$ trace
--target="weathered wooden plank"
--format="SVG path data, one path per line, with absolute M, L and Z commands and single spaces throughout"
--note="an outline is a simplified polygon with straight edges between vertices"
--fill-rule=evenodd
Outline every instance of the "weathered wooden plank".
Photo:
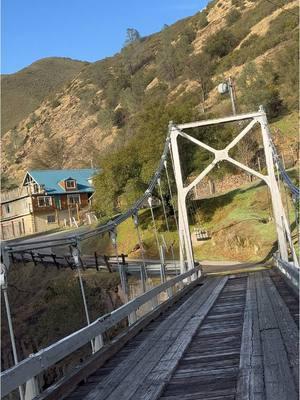
M 142 384 L 134 394 L 133 397 L 136 400 L 140 399 L 143 400 L 153 400 L 159 397 L 178 364 L 184 352 L 192 340 L 199 326 L 203 321 L 218 297 L 226 282 L 225 280 L 219 283 L 205 303 L 199 309 L 181 332 L 173 344 L 164 355 Z
M 299 330 L 299 292 L 295 293 L 294 287 L 289 284 L 288 280 L 280 271 L 276 269 L 277 270 L 270 270 L 270 276 L 275 287 L 282 298 L 284 302 L 287 306 Z
M 244 310 L 246 295 L 247 276 L 241 277 L 232 277 L 222 291 L 220 295 L 211 309 L 208 315 L 200 326 L 187 350 L 186 350 L 170 380 L 167 384 L 160 398 L 163 399 L 173 398 L 177 400 L 188 399 L 214 399 L 223 400 L 226 395 L 234 397 L 236 393 L 236 388 L 239 366 L 239 352 L 240 352 Z M 230 309 L 230 304 L 234 304 L 234 312 L 232 308 L 229 313 L 231 317 L 227 318 L 227 310 Z M 213 319 L 216 315 L 220 316 L 217 321 Z M 221 328 L 214 332 L 217 325 Z
M 117 365 L 120 369 L 120 361 L 122 361 L 119 354 L 117 360 L 116 358 L 113 360 L 111 361 L 114 361 L 113 365 L 110 363 L 112 362 L 108 363 L 115 368 L 116 368 Z M 158 324 L 158 322 L 152 322 L 150 326 L 147 330 L 148 331 L 150 330 L 154 332 L 156 327 Z M 212 281 L 206 281 L 203 286 L 205 287 L 210 285 L 211 283 L 212 285 Z M 125 371 L 122 372 L 126 374 L 128 372 L 128 368 L 126 366 Z M 119 373 L 119 377 L 121 378 L 122 376 L 120 370 Z M 98 378 L 98 382 L 101 382 L 101 379 Z M 144 356 L 143 355 L 143 353 L 141 353 L 140 357 Z M 141 335 L 143 336 L 143 332 Z M 138 357 L 138 355 L 135 356 Z M 88 379 L 91 380 L 91 379 L 92 378 Z M 195 297 L 195 294 L 194 295 Z M 167 313 L 168 315 L 168 312 Z M 117 386 L 117 383 L 116 384 Z
M 271 302 L 266 291 L 264 287 L 263 281 L 263 277 L 261 273 L 256 273 L 255 277 L 257 296 L 257 300 L 259 320 L 259 327 L 260 331 L 279 328 L 278 327 L 277 321 L 273 310 Z
M 178 396 L 173 396 L 161 397 L 161 400 L 198 400 L 204 398 L 199 396 L 201 396 L 201 393 L 196 393 L 194 394 L 189 394 L 185 395 L 185 394 Z M 235 400 L 235 394 L 230 394 L 226 395 L 222 390 L 219 396 L 214 396 L 206 397 L 205 400 Z
M 236 400 L 264 400 L 263 365 L 258 316 L 256 292 L 255 286 L 254 275 L 249 274 L 247 285 L 246 304 L 244 314 L 244 318 L 241 349 L 240 354 L 240 368 L 237 386 Z
M 153 320 L 159 317 L 160 314 L 164 312 L 168 314 L 168 308 L 169 308 L 183 297 L 195 286 L 199 284 L 200 280 L 191 283 L 191 285 L 186 287 L 181 291 L 177 293 L 173 298 L 169 299 L 160 306 L 139 320 L 138 323 L 131 326 L 124 332 L 117 336 L 111 343 L 107 344 L 100 350 L 96 353 L 82 365 L 77 368 L 55 384 L 39 395 L 36 400 L 56 400 L 65 396 L 74 391 L 77 385 L 93 373 L 99 368 L 109 359 L 115 355 L 125 344 L 139 333 L 139 332 L 150 324 L 154 324 Z
M 261 332 L 261 336 L 263 352 L 265 388 L 266 392 L 266 400 L 297 400 L 298 396 L 295 387 L 292 375 L 290 370 L 286 352 L 283 344 L 281 335 L 279 329 L 271 329 L 269 330 L 265 330 Z
M 259 325 L 263 355 L 263 363 L 265 391 L 266 400 L 294 400 L 298 399 L 294 382 L 287 355 L 277 321 L 272 305 L 263 281 L 263 275 L 260 273 L 256 273 L 255 278 L 257 295 L 258 309 Z
M 127 359 L 122 362 L 106 379 L 99 383 L 98 387 L 91 392 L 86 398 L 86 400 L 105 399 L 115 398 L 120 399 L 130 398 L 130 395 L 135 391 L 137 387 L 131 384 L 138 385 L 157 363 L 166 349 L 170 346 L 172 342 L 189 319 L 192 313 L 206 300 L 210 293 L 223 279 L 212 280 L 207 282 L 197 291 L 180 307 L 164 321 L 148 336 L 146 341 L 141 344 L 136 351 L 132 352 Z
M 207 396 L 207 393 L 204 394 L 200 392 L 198 392 L 191 394 L 180 394 L 180 396 L 174 395 L 170 395 L 161 397 L 160 399 L 163 400 L 198 400 L 202 399 L 209 400 L 235 400 L 235 392 L 234 394 L 232 390 L 228 390 L 226 391 L 222 390 L 218 392 L 220 393 L 214 394 L 217 392 L 215 392 L 208 397 L 203 398 L 203 395 Z
M 277 322 L 284 344 L 287 353 L 290 366 L 294 379 L 297 391 L 299 391 L 299 332 L 297 326 L 292 317 L 287 306 L 283 301 L 272 281 L 268 273 L 264 272 L 263 274 L 264 280 L 263 279 L 264 284 L 272 303 L 272 305 Z

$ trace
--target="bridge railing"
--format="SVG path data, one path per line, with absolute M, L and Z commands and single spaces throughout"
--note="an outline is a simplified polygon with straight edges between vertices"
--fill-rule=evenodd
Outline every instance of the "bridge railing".
M 189 282 L 197 277 L 201 269 L 199 265 L 194 268 L 163 283 L 155 287 L 125 304 L 117 309 L 99 318 L 90 324 L 53 344 L 48 347 L 43 349 L 20 362 L 15 366 L 1 373 L 1 397 L 5 396 L 24 384 L 32 383 L 39 374 L 100 336 L 126 318 L 130 320 L 132 324 L 136 322 L 138 318 L 137 313 L 140 307 L 144 305 L 148 302 L 152 304 L 152 310 L 159 307 L 158 295 L 166 291 L 169 299 L 175 295 L 175 288 L 181 291 L 184 286 L 184 282 Z M 101 350 L 101 346 L 96 349 Z
M 294 263 L 287 262 L 281 259 L 278 255 L 274 254 L 273 257 L 275 261 L 277 267 L 288 279 L 297 290 L 298 291 L 299 289 L 300 269 L 293 264 Z

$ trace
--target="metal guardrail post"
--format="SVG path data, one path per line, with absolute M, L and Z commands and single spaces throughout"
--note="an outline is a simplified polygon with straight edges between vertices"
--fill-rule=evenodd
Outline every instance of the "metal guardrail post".
M 0 277 L 0 286 L 3 293 L 6 312 L 8 322 L 9 332 L 11 342 L 13 357 L 15 365 L 19 364 L 18 363 L 18 359 L 14 333 L 12 321 L 10 308 L 8 296 L 7 291 L 7 272 L 9 268 L 10 262 L 8 253 L 4 247 L 4 243 L 2 243 L 1 254 Z M 20 399 L 24 400 L 24 390 L 21 384 L 18 386 L 19 391 Z
M 25 400 L 32 400 L 41 393 L 40 392 L 38 381 L 36 377 L 33 377 L 26 382 L 25 391 Z
M 295 288 L 299 291 L 300 283 L 299 284 L 300 276 L 300 269 L 292 263 L 283 260 L 275 254 L 274 253 L 273 258 L 275 261 L 277 267 L 287 278 Z

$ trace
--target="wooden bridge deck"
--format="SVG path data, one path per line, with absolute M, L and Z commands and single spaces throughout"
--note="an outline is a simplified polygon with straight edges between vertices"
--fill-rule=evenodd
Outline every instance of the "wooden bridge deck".
M 125 345 L 120 351 L 77 387 L 75 391 L 64 398 L 71 400 L 95 400 L 105 399 L 114 400 L 137 399 L 188 400 L 200 399 L 215 400 L 251 399 L 258 400 L 298 400 L 298 333 L 299 309 L 297 297 L 280 276 L 273 271 L 265 271 L 226 277 L 207 278 L 145 328 Z

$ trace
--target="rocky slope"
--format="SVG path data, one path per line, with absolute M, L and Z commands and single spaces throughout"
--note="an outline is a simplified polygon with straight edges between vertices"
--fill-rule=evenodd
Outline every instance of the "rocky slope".
M 11 128 L 2 135 L 2 167 L 5 175 L 19 182 L 27 168 L 34 167 L 81 167 L 93 164 L 101 164 L 101 157 L 116 146 L 121 146 L 133 136 L 139 127 L 142 109 L 148 104 L 152 97 L 163 98 L 166 104 L 195 100 L 193 105 L 200 115 L 203 110 L 213 112 L 218 115 L 230 112 L 230 102 L 220 98 L 216 91 L 216 86 L 225 76 L 232 75 L 237 79 L 247 61 L 255 60 L 258 64 L 265 60 L 272 61 L 296 36 L 297 23 L 296 18 L 282 8 L 262 0 L 256 1 L 213 0 L 206 9 L 169 27 L 154 35 L 145 38 L 122 49 L 121 53 L 113 57 L 87 65 L 69 61 L 69 71 L 62 76 L 56 87 L 45 84 L 45 89 L 38 95 L 34 95 L 18 121 L 11 117 L 19 98 L 12 90 L 9 96 L 6 90 L 10 77 L 3 77 L 3 110 L 4 120 L 3 129 Z M 203 85 L 203 80 L 199 79 L 198 70 L 189 66 L 194 58 L 200 66 L 202 58 L 205 63 L 208 56 L 212 66 L 207 73 L 207 87 L 204 94 L 200 95 Z M 285 7 L 295 14 L 297 1 L 289 1 Z M 31 81 L 27 80 L 25 91 L 31 91 Z M 227 42 L 220 45 L 220 37 L 228 37 Z M 47 65 L 50 79 L 54 76 L 56 69 L 51 72 Z M 280 35 L 275 37 L 275 29 L 280 29 Z M 247 53 L 249 42 L 254 49 Z M 230 42 L 230 47 L 224 51 L 225 44 Z M 202 97 L 202 106 L 196 104 Z M 31 76 L 35 77 L 37 73 L 33 71 Z M 20 74 L 19 78 L 21 83 L 23 78 Z

